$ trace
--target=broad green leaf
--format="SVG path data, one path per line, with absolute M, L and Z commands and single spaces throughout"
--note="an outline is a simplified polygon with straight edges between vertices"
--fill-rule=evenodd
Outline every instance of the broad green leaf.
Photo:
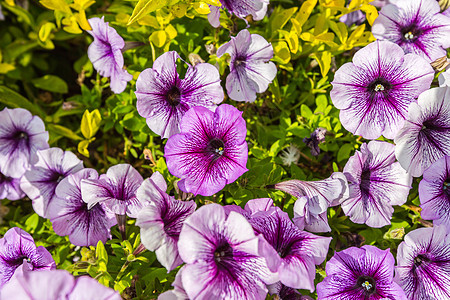
M 127 26 L 131 25 L 131 24 L 152 12 L 165 6 L 168 0 L 139 0 L 139 1 L 133 11 L 132 15 L 129 20 Z
M 269 22 L 270 28 L 273 33 L 274 33 L 278 30 L 283 28 L 289 20 L 294 14 L 297 10 L 299 8 L 295 7 L 288 9 L 284 9 L 280 7 L 277 7 L 270 17 Z
M 78 135 L 71 130 L 63 126 L 56 124 L 47 124 L 46 127 L 49 131 L 60 136 L 63 136 L 73 140 L 82 140 L 83 138 Z
M 84 113 L 81 122 L 81 131 L 83 135 L 86 139 L 89 139 L 95 136 L 100 127 L 100 123 L 102 119 L 100 113 L 98 109 L 96 109 L 91 112 L 90 113 L 87 109 Z
M 36 26 L 35 25 L 35 21 L 32 14 L 26 10 L 19 6 L 12 6 L 5 4 L 3 4 L 3 6 L 16 15 L 22 19 L 23 21 L 24 22 L 32 27 Z
M 45 115 L 45 114 L 39 106 L 32 103 L 25 98 L 21 95 L 10 89 L 4 86 L 0 86 L 0 102 L 4 104 L 9 107 L 16 108 L 23 108 L 29 110 L 32 114 L 37 115 L 44 119 Z
M 15 66 L 11 64 L 5 63 L 0 63 L 0 74 L 5 74 L 15 69 Z
M 33 85 L 38 88 L 52 92 L 59 93 L 63 94 L 68 92 L 68 87 L 65 81 L 59 77 L 54 75 L 46 75 L 42 77 L 35 79 L 32 80 Z
M 308 0 L 304 2 L 301 7 L 295 18 L 298 22 L 298 26 L 302 27 L 308 19 L 312 11 L 316 5 L 317 4 L 317 0 Z
M 339 150 L 337 154 L 337 161 L 340 162 L 345 160 L 349 158 L 351 153 L 354 148 L 352 144 L 346 143 L 348 144 L 344 144 Z
M 330 68 L 331 64 L 331 53 L 328 51 L 323 51 L 325 52 L 321 52 L 312 54 L 312 56 L 319 64 L 321 72 L 321 74 L 324 78 L 326 76 Z

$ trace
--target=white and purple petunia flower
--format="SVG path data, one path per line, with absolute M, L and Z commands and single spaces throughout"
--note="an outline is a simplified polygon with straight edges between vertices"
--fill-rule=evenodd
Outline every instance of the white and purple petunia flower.
M 431 89 L 422 93 L 419 97 L 417 102 L 411 103 L 408 112 L 408 117 L 403 127 L 399 131 L 394 141 L 396 145 L 395 150 L 395 156 L 405 170 L 413 176 L 417 177 L 421 176 L 426 168 L 427 168 L 434 162 L 445 155 L 450 155 L 450 87 L 440 87 Z
M 446 226 L 435 226 L 432 228 L 421 228 L 411 231 L 405 236 L 404 241 L 399 246 L 397 252 L 397 262 L 395 280 L 404 290 L 409 300 L 419 300 L 428 299 L 433 300 L 450 299 L 450 235 Z
M 311 181 L 289 180 L 275 184 L 274 188 L 285 192 L 297 198 L 294 207 L 294 217 L 293 222 L 302 230 L 304 229 L 313 232 L 328 232 L 332 229 L 328 226 L 327 213 L 328 207 L 337 205 L 341 202 L 347 199 L 349 195 L 349 191 L 346 177 L 343 173 L 337 172 L 327 179 L 316 181 Z
M 230 72 L 226 80 L 226 87 L 228 95 L 232 100 L 239 101 L 254 102 L 256 99 L 256 93 L 261 93 L 267 90 L 268 86 L 276 76 L 277 69 L 274 63 L 269 61 L 273 56 L 273 48 L 271 44 L 266 41 L 263 37 L 257 34 L 252 34 L 245 29 L 240 31 L 236 37 L 231 37 L 231 41 L 223 45 L 217 50 L 217 56 L 220 57 L 226 53 L 230 54 L 231 58 L 230 63 Z
M 94 37 L 94 40 L 88 48 L 88 56 L 94 67 L 101 76 L 106 77 L 110 77 L 110 86 L 112 91 L 117 94 L 122 92 L 126 89 L 127 82 L 131 80 L 133 76 L 123 69 L 124 61 L 122 51 L 125 45 L 123 38 L 119 35 L 115 29 L 109 26 L 109 23 L 104 21 L 104 17 L 100 18 L 92 18 L 88 20 L 92 30 L 87 32 Z
M 14 276 L 32 271 L 38 271 L 55 269 L 56 265 L 51 255 L 44 246 L 36 247 L 35 243 L 31 235 L 19 228 L 13 227 L 6 232 L 3 238 L 0 239 L 0 288 Z M 4 300 L 9 298 L 0 298 Z
M 208 15 L 208 19 L 211 25 L 216 28 L 220 26 L 220 13 L 219 9 L 223 8 L 227 9 L 229 13 L 233 14 L 247 22 L 248 21 L 244 18 L 251 14 L 254 21 L 262 20 L 266 14 L 269 0 L 219 0 L 222 6 L 223 7 L 219 7 L 211 5 L 210 6 L 211 13 Z
M 171 196 L 166 193 L 167 185 L 163 177 L 159 172 L 154 172 L 151 177 L 146 179 L 139 188 L 136 193 L 137 199 L 142 202 L 149 204 L 144 206 L 137 216 L 136 225 L 141 228 L 141 240 L 143 245 L 150 251 L 155 251 L 158 261 L 169 271 L 173 270 L 174 268 L 183 263 L 179 255 L 177 245 L 180 232 L 184 221 L 195 211 L 196 205 L 194 201 L 182 201 L 176 200 Z
M 260 237 L 255 236 L 254 230 L 244 216 L 233 211 L 226 215 L 224 208 L 217 204 L 210 204 L 201 207 L 186 220 L 179 235 L 178 247 L 181 257 L 186 264 L 181 275 L 181 282 L 190 299 L 265 299 L 267 292 L 266 284 L 272 284 L 277 282 L 277 275 L 270 272 L 264 258 L 260 256 L 258 248 Z
M 270 296 L 271 295 L 277 295 L 279 300 L 312 300 L 314 299 L 309 296 L 305 296 L 301 294 L 298 290 L 284 285 L 280 282 L 275 283 L 268 286 Z
M 117 223 L 115 215 L 106 208 L 104 203 L 98 203 L 89 209 L 87 203 L 83 201 L 81 191 L 81 180 L 85 179 L 98 180 L 99 177 L 97 171 L 93 169 L 86 168 L 69 175 L 60 182 L 56 188 L 55 193 L 55 197 L 48 207 L 47 216 L 52 223 L 54 232 L 61 236 L 68 235 L 71 243 L 77 246 L 84 246 L 97 245 L 98 241 L 106 242 L 111 237 L 110 228 Z
M 0 171 L 0 199 L 17 200 L 22 199 L 25 195 L 25 194 L 20 187 L 20 184 L 21 178 L 15 178 L 4 176 Z
M 64 151 L 59 148 L 51 148 L 37 151 L 37 155 L 36 160 L 28 171 L 24 175 L 21 180 L 20 187 L 32 201 L 33 208 L 38 215 L 47 219 L 47 212 L 49 204 L 52 202 L 55 196 L 55 190 L 60 181 L 70 174 L 77 172 L 83 168 L 83 162 L 78 159 L 76 155 L 69 151 Z
M 364 223 L 372 227 L 381 227 L 389 224 L 394 210 L 392 205 L 402 205 L 407 201 L 407 197 L 411 188 L 412 178 L 400 165 L 395 159 L 394 150 L 395 146 L 389 143 L 380 141 L 372 141 L 367 144 L 362 145 L 360 151 L 356 151 L 355 155 L 351 156 L 343 170 L 348 180 L 350 194 L 347 200 L 342 201 L 341 206 L 345 214 L 350 217 L 350 220 L 356 223 Z
M 189 300 L 189 298 L 184 289 L 181 279 L 181 275 L 185 268 L 184 266 L 179 269 L 179 270 L 176 275 L 174 281 L 171 285 L 175 288 L 173 290 L 169 290 L 163 293 L 158 296 L 158 300 Z
M 194 66 L 187 64 L 188 67 L 184 79 L 179 78 L 177 71 L 177 59 L 181 59 L 175 50 L 165 53 L 156 59 L 153 64 L 153 68 L 146 69 L 138 77 L 136 84 L 137 109 L 139 114 L 146 119 L 149 128 L 163 138 L 167 138 L 179 132 L 179 124 L 184 114 L 191 108 L 197 106 L 202 106 L 214 111 L 218 104 L 222 102 L 224 97 L 223 89 L 220 84 L 220 75 L 217 69 L 213 65 L 206 63 L 201 63 Z
M 421 204 L 421 217 L 426 220 L 433 220 L 433 224 L 446 226 L 447 230 L 450 232 L 450 156 L 443 156 L 426 169 L 423 174 L 423 178 L 419 184 L 419 196 Z
M 340 110 L 340 119 L 344 128 L 356 135 L 360 135 L 367 139 L 377 139 L 382 135 L 387 138 L 393 139 L 407 117 L 409 103 L 415 102 L 420 93 L 428 89 L 434 77 L 434 70 L 426 60 L 414 54 L 405 54 L 399 46 L 389 41 L 375 41 L 357 52 L 353 58 L 353 62 L 346 63 L 338 69 L 332 82 L 333 88 L 330 94 L 333 104 Z
M 398 45 L 407 53 L 414 53 L 421 56 L 429 62 L 431 62 L 446 55 L 446 49 L 450 47 L 450 39 L 446 38 L 450 35 L 450 18 L 440 13 L 440 6 L 436 0 L 390 0 L 390 3 L 382 8 L 378 17 L 375 21 L 372 27 L 372 32 L 375 38 L 379 40 L 388 40 Z
M 178 187 L 184 192 L 209 196 L 223 189 L 225 185 L 233 182 L 247 171 L 246 165 L 248 157 L 248 148 L 245 139 L 247 131 L 245 122 L 240 111 L 228 104 L 221 104 L 214 113 L 203 107 L 194 107 L 187 112 L 180 123 L 180 133 L 169 138 L 165 147 L 165 156 L 168 169 L 172 175 L 179 177 Z
M 119 164 L 109 168 L 106 174 L 102 174 L 99 179 L 82 179 L 81 186 L 82 200 L 88 204 L 88 209 L 92 208 L 98 203 L 103 202 L 107 209 L 118 215 L 122 216 L 126 215 L 133 218 L 136 218 L 138 213 L 144 204 L 136 198 L 136 192 L 144 180 L 137 170 L 128 164 Z
M 122 299 L 119 293 L 110 288 L 106 287 L 93 278 L 87 276 L 83 276 L 75 278 L 66 270 L 48 270 L 46 271 L 25 273 L 20 276 L 16 276 L 3 287 L 0 291 L 0 299 L 40 300 L 89 300 L 93 299 L 98 300 L 120 300 Z
M 49 135 L 45 128 L 44 122 L 37 116 L 33 116 L 28 110 L 20 108 L 12 109 L 5 108 L 0 113 L 0 173 L 8 177 L 16 178 L 20 178 L 30 166 L 30 161 L 35 155 L 36 151 L 43 149 L 47 149 L 49 147 L 48 143 Z
M 245 212 L 250 213 L 247 217 L 256 234 L 262 235 L 266 241 L 261 240 L 259 245 L 260 253 L 266 258 L 269 269 L 273 272 L 278 272 L 280 282 L 288 287 L 299 289 L 307 289 L 314 292 L 315 265 L 321 264 L 325 259 L 328 251 L 331 238 L 327 237 L 318 236 L 308 232 L 300 230 L 290 219 L 287 213 L 283 212 L 280 208 L 274 207 L 271 199 L 255 199 L 249 201 L 245 208 Z
M 408 299 L 399 285 L 393 281 L 395 260 L 389 249 L 381 250 L 374 246 L 366 245 L 361 248 L 352 247 L 336 253 L 326 264 L 326 269 L 327 277 L 317 285 L 317 289 L 318 299 L 323 300 L 405 300 Z

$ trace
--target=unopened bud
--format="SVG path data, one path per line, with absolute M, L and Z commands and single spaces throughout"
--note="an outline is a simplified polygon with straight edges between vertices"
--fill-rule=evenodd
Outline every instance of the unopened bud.
M 449 60 L 448 60 L 447 56 L 445 56 L 440 58 L 439 58 L 432 62 L 431 61 L 431 65 L 436 72 L 438 72 L 442 71 L 447 68 L 450 64 Z
M 194 53 L 190 53 L 188 57 L 189 60 L 192 65 L 195 66 L 198 64 L 206 62 L 199 56 L 200 55 Z

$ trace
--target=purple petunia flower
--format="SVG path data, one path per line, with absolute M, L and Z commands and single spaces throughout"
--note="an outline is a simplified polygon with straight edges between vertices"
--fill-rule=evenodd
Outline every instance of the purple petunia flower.
M 4 176 L 1 172 L 0 174 L 0 199 L 17 200 L 22 198 L 26 195 L 25 194 L 20 187 L 20 178 L 15 178 Z
M 183 262 L 180 257 L 178 252 L 177 243 L 184 220 L 195 211 L 196 205 L 194 201 L 182 201 L 176 200 L 166 193 L 167 186 L 163 177 L 159 172 L 155 172 L 151 177 L 145 180 L 136 192 L 137 199 L 144 203 L 149 203 L 139 213 L 135 224 L 141 228 L 141 241 L 146 248 L 151 251 L 155 251 L 158 260 L 168 271 L 172 270 Z
M 184 192 L 209 196 L 223 189 L 225 185 L 235 181 L 240 176 L 247 171 L 246 165 L 248 157 L 248 148 L 245 140 L 246 134 L 246 125 L 241 112 L 231 105 L 221 104 L 214 113 L 203 107 L 194 107 L 187 112 L 180 123 L 180 133 L 169 138 L 165 147 L 165 156 L 170 173 L 182 179 L 178 183 L 178 187 Z
M 282 282 L 278 282 L 276 283 L 268 286 L 269 291 L 270 295 L 277 295 L 279 300 L 312 300 L 314 299 L 308 296 L 304 296 L 299 292 L 295 289 L 286 286 L 281 283 Z
M 266 14 L 269 0 L 219 0 L 223 8 L 227 9 L 229 13 L 233 14 L 247 22 L 246 16 L 252 15 L 254 21 L 262 20 Z M 211 5 L 210 6 L 211 13 L 208 15 L 208 19 L 211 25 L 216 28 L 220 26 L 220 22 L 219 20 L 220 16 L 219 7 Z
M 48 149 L 37 151 L 37 160 L 21 179 L 20 187 L 33 202 L 33 208 L 38 215 L 47 219 L 47 212 L 49 204 L 52 202 L 55 196 L 55 190 L 60 181 L 70 174 L 77 172 L 83 168 L 83 162 L 76 157 L 76 155 L 69 151 L 64 151 L 58 148 L 52 148 Z
M 321 263 L 325 260 L 331 239 L 332 238 L 317 236 L 311 233 L 300 230 L 290 219 L 287 213 L 283 212 L 280 208 L 272 206 L 272 200 L 268 199 L 256 199 L 248 201 L 245 210 L 252 214 L 247 217 L 256 234 L 261 234 L 266 241 L 260 242 L 260 252 L 266 258 L 269 269 L 273 272 L 278 272 L 280 282 L 289 287 L 300 289 L 308 289 L 314 291 L 315 266 Z
M 128 82 L 133 78 L 127 71 L 123 69 L 124 61 L 122 51 L 125 45 L 123 38 L 119 35 L 115 29 L 109 26 L 109 23 L 104 21 L 104 17 L 100 18 L 92 18 L 88 20 L 92 30 L 87 32 L 94 37 L 94 40 L 88 48 L 88 56 L 94 67 L 102 77 L 110 77 L 111 82 L 110 85 L 112 91 L 117 94 L 124 91 Z
M 117 215 L 128 215 L 129 217 L 136 218 L 138 213 L 143 206 L 143 204 L 136 197 L 136 192 L 144 180 L 137 170 L 128 164 L 119 164 L 109 168 L 106 174 L 101 175 L 98 180 L 88 179 L 82 179 L 81 184 L 82 200 L 88 204 L 88 210 L 98 203 L 103 202 L 108 209 Z
M 411 187 L 412 177 L 408 174 L 405 171 L 395 159 L 394 152 L 394 145 L 386 142 L 376 141 L 372 141 L 367 144 L 362 145 L 360 151 L 356 151 L 355 155 L 350 157 L 344 169 L 344 173 L 348 179 L 350 195 L 347 200 L 342 201 L 341 206 L 345 214 L 355 223 L 364 223 L 372 227 L 381 227 L 389 224 L 394 210 L 392 205 L 401 205 L 405 203 Z
M 285 192 L 297 198 L 297 200 L 294 205 L 294 223 L 302 230 L 304 229 L 313 232 L 327 232 L 332 230 L 328 225 L 327 214 L 328 207 L 337 205 L 340 202 L 347 199 L 349 195 L 347 180 L 343 173 L 337 172 L 330 177 L 324 180 L 316 181 L 309 181 L 291 180 L 282 182 L 275 184 L 274 188 Z
M 382 40 L 388 40 L 398 45 L 407 53 L 414 53 L 423 57 L 429 62 L 431 62 L 446 55 L 446 48 L 450 48 L 450 41 L 447 37 L 450 33 L 450 18 L 440 13 L 440 8 L 438 2 L 434 0 L 391 0 L 390 3 L 382 8 L 378 17 L 375 21 L 372 27 L 372 32 L 375 38 Z
M 179 270 L 176 275 L 174 281 L 171 285 L 175 288 L 172 290 L 170 290 L 163 293 L 158 296 L 158 300 L 189 300 L 189 298 L 184 289 L 181 279 L 181 275 L 185 268 L 184 266 L 179 269 Z
M 178 247 L 181 257 L 186 264 L 181 275 L 182 284 L 190 299 L 265 299 L 267 292 L 265 284 L 271 284 L 277 282 L 277 276 L 269 271 L 264 258 L 259 255 L 258 248 L 260 238 L 255 235 L 253 229 L 244 216 L 233 211 L 227 216 L 223 207 L 217 204 L 210 204 L 201 207 L 186 220 L 179 235 Z
M 71 243 L 78 246 L 84 246 L 97 245 L 98 241 L 105 243 L 110 236 L 110 228 L 116 224 L 116 220 L 115 215 L 106 208 L 103 203 L 98 203 L 88 210 L 88 204 L 83 201 L 81 191 L 81 179 L 98 180 L 98 174 L 96 170 L 87 168 L 81 170 L 74 174 L 70 174 L 60 182 L 56 188 L 55 193 L 56 197 L 48 206 L 47 217 L 51 220 L 55 233 L 61 236 L 68 235 Z
M 273 56 L 273 48 L 271 44 L 266 41 L 263 37 L 257 34 L 251 34 L 246 29 L 240 31 L 236 37 L 231 37 L 231 41 L 221 46 L 217 51 L 217 56 L 220 57 L 225 53 L 229 53 L 231 57 L 230 64 L 230 73 L 227 77 L 226 82 L 226 87 L 228 95 L 232 100 L 239 101 L 254 102 L 256 99 L 256 93 L 261 93 L 267 90 L 268 86 L 276 76 L 277 69 L 274 63 L 269 61 Z
M 440 87 L 431 89 L 421 94 L 418 99 L 417 103 L 411 103 L 408 112 L 408 117 L 403 127 L 397 134 L 395 140 L 395 155 L 402 167 L 413 176 L 418 177 L 422 175 L 424 170 L 437 160 L 445 155 L 450 155 L 450 87 Z
M 415 101 L 419 94 L 429 88 L 434 76 L 434 71 L 428 62 L 414 54 L 404 54 L 403 50 L 397 45 L 388 41 L 375 41 L 357 52 L 353 58 L 353 63 L 345 63 L 335 74 L 334 81 L 332 82 L 333 88 L 330 94 L 333 104 L 340 110 L 340 119 L 344 128 L 356 135 L 360 135 L 367 139 L 376 139 L 382 135 L 387 138 L 393 139 L 403 124 L 406 117 L 409 104 Z
M 411 231 L 405 236 L 404 241 L 399 246 L 397 252 L 397 262 L 395 280 L 404 290 L 409 300 L 421 300 L 425 299 L 436 300 L 450 299 L 450 236 L 445 226 L 435 226 L 432 228 L 421 228 Z
M 405 294 L 398 284 L 393 281 L 395 259 L 388 249 L 381 250 L 373 246 L 366 245 L 361 248 L 352 247 L 336 253 L 326 264 L 326 269 L 327 277 L 317 285 L 317 289 L 318 299 L 325 300 L 380 300 L 384 299 L 395 300 L 407 300 Z
M 0 239 L 0 287 L 10 280 L 13 275 L 16 276 L 21 273 L 32 271 L 50 270 L 56 268 L 56 265 L 50 253 L 42 246 L 36 247 L 32 236 L 20 228 L 14 227 L 6 232 L 3 238 Z M 9 298 L 4 298 L 0 297 L 0 299 L 7 299 Z
M 206 63 L 201 63 L 194 66 L 187 64 L 188 68 L 184 79 L 180 79 L 177 70 L 176 60 L 180 58 L 176 51 L 171 51 L 165 53 L 156 59 L 153 64 L 153 68 L 144 70 L 139 76 L 136 84 L 137 110 L 142 117 L 146 118 L 149 128 L 163 138 L 167 138 L 179 132 L 179 123 L 184 114 L 192 107 L 198 106 L 202 106 L 214 111 L 218 104 L 223 101 L 224 93 L 220 83 L 220 75 L 217 69 L 213 65 Z
M 426 220 L 433 220 L 433 225 L 439 225 L 443 224 L 450 232 L 450 156 L 445 156 L 440 158 L 424 171 L 422 179 L 419 184 L 419 196 L 421 204 L 421 217 Z
M 30 160 L 38 150 L 45 149 L 49 147 L 48 143 L 49 135 L 45 128 L 44 122 L 38 116 L 34 116 L 28 111 L 21 108 L 11 109 L 5 108 L 0 113 L 0 172 L 7 177 L 20 178 L 30 166 Z
M 93 278 L 86 276 L 74 278 L 70 273 L 65 270 L 53 270 L 49 271 L 25 273 L 22 276 L 18 276 L 14 278 L 3 287 L 0 291 L 0 299 L 40 300 L 60 300 L 64 299 L 71 300 L 87 299 L 104 300 L 120 300 L 122 299 L 119 293 L 110 288 L 106 287 Z

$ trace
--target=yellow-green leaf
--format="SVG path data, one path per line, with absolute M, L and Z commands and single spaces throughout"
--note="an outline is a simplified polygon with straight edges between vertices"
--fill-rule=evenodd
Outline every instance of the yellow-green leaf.
M 101 117 L 100 113 L 98 109 L 93 110 L 95 111 L 90 112 L 87 110 L 84 112 L 81 123 L 81 131 L 83 135 L 86 139 L 89 139 L 95 136 L 100 127 Z
M 167 0 L 139 0 L 139 1 L 133 11 L 132 15 L 129 20 L 127 25 L 131 25 L 131 24 L 145 16 L 151 12 L 155 11 L 165 6 L 167 2 Z
M 89 158 L 90 155 L 89 154 L 88 147 L 90 143 L 90 140 L 82 140 L 78 145 L 78 152 L 83 155 Z
M 331 53 L 328 51 L 323 51 L 325 52 L 313 53 L 312 56 L 319 64 L 320 70 L 321 70 L 321 74 L 324 78 L 326 76 L 330 68 L 331 64 Z
M 10 71 L 15 69 L 15 66 L 11 64 L 7 63 L 0 63 L 0 74 L 5 74 Z
M 295 18 L 298 22 L 300 27 L 302 27 L 305 23 L 309 17 L 312 11 L 316 5 L 317 4 L 317 0 L 306 0 L 302 5 L 296 17 Z
M 150 42 L 152 42 L 156 47 L 161 48 L 165 44 L 167 39 L 167 35 L 165 31 L 163 30 L 158 30 L 160 31 L 153 32 L 151 36 L 150 37 Z
M 65 0 L 41 0 L 40 3 L 45 7 L 52 10 L 57 10 L 62 11 L 66 13 L 71 14 L 71 10 L 69 6 Z
M 45 42 L 49 37 L 52 30 L 56 28 L 56 25 L 54 23 L 46 22 L 41 27 L 38 34 L 39 38 L 42 42 Z
M 335 33 L 339 39 L 342 44 L 345 44 L 347 40 L 348 36 L 347 26 L 344 23 L 340 22 L 336 23 L 332 21 L 329 22 L 330 27 Z
M 365 12 L 366 13 L 366 17 L 370 25 L 372 26 L 375 20 L 378 16 L 378 12 L 376 8 L 372 5 L 368 4 L 365 4 L 361 6 L 361 11 Z
M 281 64 L 285 64 L 289 63 L 290 59 L 291 59 L 290 50 L 286 42 L 282 41 L 283 42 L 277 42 L 273 44 L 274 52 L 274 59 L 275 61 L 280 63 Z

